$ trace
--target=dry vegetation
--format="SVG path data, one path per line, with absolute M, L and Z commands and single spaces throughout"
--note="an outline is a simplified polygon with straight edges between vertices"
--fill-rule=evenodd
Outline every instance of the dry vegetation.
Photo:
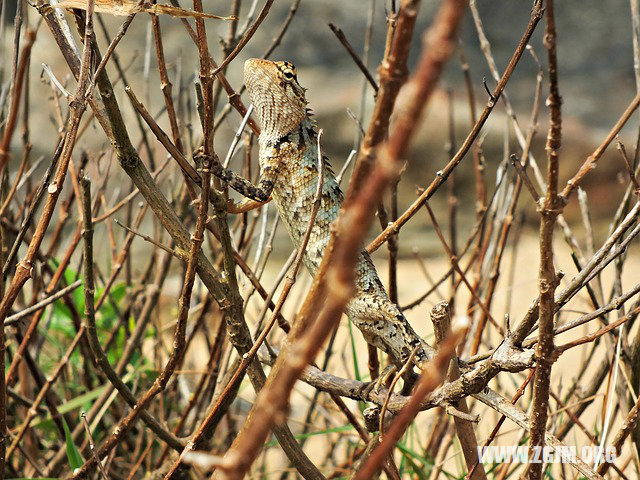
M 340 173 L 347 196 L 319 274 L 313 280 L 300 270 L 301 252 L 292 251 L 287 262 L 271 252 L 290 248 L 271 206 L 240 215 L 227 215 L 227 188 L 212 176 L 208 162 L 194 163 L 192 153 L 200 146 L 248 178 L 257 178 L 256 139 L 260 127 L 247 114 L 242 86 L 224 77 L 237 77 L 249 43 L 267 26 L 273 1 L 232 0 L 220 12 L 199 0 L 187 5 L 101 0 L 63 1 L 66 10 L 52 8 L 53 1 L 18 2 L 14 23 L 4 22 L 0 83 L 0 478 L 269 478 L 460 478 L 637 478 L 640 474 L 640 332 L 635 323 L 640 310 L 640 265 L 632 254 L 640 228 L 638 93 L 603 137 L 590 139 L 591 154 L 577 161 L 563 151 L 562 58 L 556 51 L 556 14 L 553 0 L 522 2 L 522 20 L 529 20 L 503 72 L 496 66 L 475 1 L 442 0 L 426 31 L 419 31 L 420 0 L 363 1 L 359 19 L 368 29 L 364 49 L 337 26 L 330 26 L 363 83 L 361 119 L 349 125 L 358 142 Z M 410 390 L 403 384 L 402 371 L 372 386 L 386 363 L 385 355 L 367 346 L 342 314 L 352 288 L 356 253 L 375 230 L 367 249 L 375 258 L 390 294 L 432 346 L 430 364 Z M 476 447 L 485 445 L 616 446 L 616 463 L 573 460 L 565 464 L 477 463 Z M 433 97 L 446 111 L 437 115 L 448 157 L 432 178 L 407 178 L 404 162 L 433 117 L 424 114 Z M 606 184 L 611 198 L 622 199 L 603 217 L 592 218 L 588 188 L 604 189 L 593 168 L 601 161 L 617 162 L 623 181 Z M 512 74 L 524 58 L 539 65 L 528 113 L 515 110 L 506 94 Z M 508 123 L 502 161 L 487 165 L 484 130 L 489 119 L 499 115 Z M 460 28 L 472 28 L 493 77 L 471 78 Z M 270 59 L 294 22 L 323 21 L 301 17 L 296 0 L 261 50 Z M 118 54 L 121 40 L 147 31 L 145 54 L 125 63 Z M 179 59 L 165 55 L 167 31 L 181 42 L 181 54 L 198 60 L 196 75 L 186 74 Z M 628 29 L 633 32 L 637 84 L 640 93 L 639 1 L 631 0 Z M 459 90 L 445 95 L 437 89 L 446 65 L 456 64 Z M 372 56 L 372 29 L 386 29 L 383 59 Z M 223 23 L 227 32 L 219 50 L 210 29 Z M 529 44 L 533 35 L 544 35 L 544 48 L 536 51 Z M 436 256 L 424 259 L 426 229 Z M 54 124 L 57 134 L 45 139 L 44 121 Z M 403 200 L 415 184 L 423 185 L 405 207 Z M 618 135 L 624 127 L 631 140 L 625 148 Z M 58 66 L 42 71 L 34 57 Z M 156 68 L 159 83 L 148 82 L 148 70 Z M 31 142 L 47 146 L 39 158 Z

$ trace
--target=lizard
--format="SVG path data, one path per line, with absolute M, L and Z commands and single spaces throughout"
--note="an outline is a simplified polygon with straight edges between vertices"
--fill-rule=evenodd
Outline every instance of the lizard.
M 260 126 L 259 145 L 260 176 L 257 186 L 221 165 L 219 161 L 212 162 L 211 172 L 246 198 L 237 205 L 230 200 L 228 206 L 229 213 L 240 213 L 259 207 L 273 198 L 279 214 L 295 246 L 299 248 L 309 223 L 319 179 L 318 172 L 317 125 L 308 106 L 304 88 L 298 83 L 296 68 L 290 62 L 249 59 L 244 63 L 244 81 Z M 346 307 L 347 315 L 361 332 L 368 343 L 388 353 L 397 368 L 406 363 L 414 350 L 413 363 L 422 370 L 428 360 L 424 341 L 419 337 L 396 304 L 390 300 L 369 255 L 363 248 L 360 253 L 356 269 L 356 293 Z M 320 205 L 303 258 L 303 263 L 313 277 L 317 273 L 330 238 L 331 223 L 337 218 L 344 196 L 327 159 L 323 157 L 325 168 Z

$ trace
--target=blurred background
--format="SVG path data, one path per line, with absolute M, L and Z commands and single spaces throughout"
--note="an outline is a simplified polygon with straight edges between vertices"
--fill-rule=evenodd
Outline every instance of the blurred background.
M 557 7 L 559 73 L 564 125 L 561 165 L 563 174 L 569 175 L 597 145 L 635 94 L 630 10 L 628 1 L 585 0 L 578 3 L 560 2 Z M 298 68 L 300 84 L 308 88 L 308 99 L 324 132 L 324 146 L 336 169 L 344 162 L 359 135 L 358 126 L 348 112 L 353 113 L 366 127 L 373 99 L 370 87 L 366 92 L 363 112 L 362 95 L 363 77 L 329 27 L 329 22 L 340 28 L 358 53 L 363 53 L 370 4 L 373 5 L 372 32 L 368 64 L 374 74 L 383 52 L 389 2 L 364 0 L 348 2 L 338 0 L 308 1 L 303 0 L 282 42 L 270 58 L 292 61 Z M 401 206 L 414 199 L 416 186 L 423 186 L 446 161 L 449 137 L 447 88 L 453 90 L 456 144 L 460 144 L 470 129 L 469 108 L 460 62 L 457 55 L 448 66 L 408 162 L 409 175 L 405 175 L 399 188 Z M 133 23 L 117 51 L 123 65 L 129 65 L 127 80 L 153 113 L 163 106 L 153 48 L 150 23 L 140 16 Z M 57 130 L 50 113 L 50 93 L 41 80 L 42 63 L 46 63 L 61 81 L 69 84 L 69 74 L 46 28 L 40 28 L 35 50 L 31 79 L 31 102 L 43 108 L 34 108 L 31 113 L 38 125 L 39 134 L 32 137 L 35 155 L 47 155 L 52 150 L 48 140 Z M 479 0 L 477 5 L 499 73 L 503 71 L 528 21 L 531 2 Z M 198 64 L 195 50 L 179 19 L 161 16 L 167 62 L 173 83 L 192 83 Z M 620 161 L 612 160 L 612 149 L 598 165 L 598 174 L 587 179 L 596 219 L 619 203 L 622 188 L 616 188 L 618 176 L 624 169 Z M 262 55 L 277 33 L 290 8 L 291 2 L 275 2 L 268 17 L 236 61 L 228 68 L 227 77 L 236 90 L 242 86 L 241 68 L 244 58 Z M 527 131 L 538 66 L 528 53 L 519 64 L 506 89 L 522 130 Z M 485 77 L 490 89 L 495 83 L 482 52 L 470 12 L 461 31 L 461 45 L 468 60 L 477 108 L 482 108 L 488 98 L 482 83 Z M 488 174 L 493 174 L 505 155 L 505 141 L 509 146 L 509 153 L 517 152 L 517 142 L 501 105 L 491 117 L 482 135 Z M 12 24 L 15 10 L 15 0 L 2 0 L 3 31 L 0 61 L 3 65 L 2 91 L 6 93 L 13 49 Z M 224 21 L 209 21 L 208 26 L 211 53 L 218 62 L 221 58 L 219 41 L 224 42 L 229 30 Z M 424 2 L 419 15 L 414 42 L 420 42 L 420 35 L 431 21 L 437 2 Z M 536 158 L 544 159 L 547 114 L 542 109 L 533 151 Z M 216 150 L 226 150 L 239 117 L 232 122 L 224 122 L 216 138 Z M 457 170 L 462 195 L 474 193 L 465 187 L 473 178 L 471 162 L 467 159 Z M 223 15 L 229 14 L 229 1 L 205 1 L 207 12 Z M 544 63 L 546 55 L 542 46 L 542 28 L 534 33 L 531 44 Z M 635 146 L 635 131 L 625 127 L 622 138 L 628 149 Z M 102 15 L 112 35 L 124 18 Z M 98 132 L 81 140 L 86 144 L 105 142 Z M 244 1 L 240 17 L 244 19 L 252 3 Z M 31 24 L 38 21 L 33 9 L 29 7 Z M 98 27 L 98 38 L 104 46 L 106 38 Z M 412 48 L 412 63 L 421 50 Z M 121 101 L 125 109 L 132 113 L 126 101 Z M 570 217 L 575 210 L 570 205 L 567 213 Z M 122 87 L 116 90 L 125 98 Z M 136 128 L 130 131 L 136 139 Z

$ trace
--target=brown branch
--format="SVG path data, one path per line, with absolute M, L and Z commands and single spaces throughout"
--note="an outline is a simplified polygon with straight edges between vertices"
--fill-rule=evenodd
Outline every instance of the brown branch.
M 186 326 L 194 280 L 196 272 L 196 257 L 204 239 L 203 235 L 206 223 L 209 204 L 210 176 L 210 166 L 205 158 L 201 170 L 203 185 L 198 207 L 198 213 L 195 231 L 192 237 L 182 291 L 179 302 L 180 308 L 174 338 L 174 349 L 163 370 L 156 379 L 153 385 L 135 404 L 129 414 L 118 423 L 113 432 L 102 444 L 92 457 L 81 467 L 75 470 L 72 478 L 85 478 L 95 463 L 108 454 L 133 425 L 136 419 L 144 410 L 154 397 L 164 390 L 184 352 L 185 343 Z M 85 228 L 92 232 L 91 219 L 91 214 L 84 209 Z M 93 309 L 93 300 L 85 298 L 86 308 Z M 92 283 L 92 279 L 85 275 L 85 282 Z M 92 318 L 94 313 L 89 310 L 87 317 Z M 89 184 L 86 180 L 84 185 L 86 193 Z M 92 257 L 88 257 L 85 265 L 89 265 Z M 90 244 L 92 239 L 90 237 L 85 240 Z
M 7 208 L 10 204 L 21 180 L 26 168 L 29 163 L 30 157 L 31 146 L 27 145 L 23 153 L 20 165 L 13 182 L 11 188 L 7 194 L 0 208 L 0 218 L 4 216 Z
M 627 155 L 626 150 L 623 144 L 618 139 L 616 142 L 616 147 L 620 154 L 623 160 L 632 185 L 636 194 L 636 195 L 640 195 L 640 185 L 638 182 L 636 175 Z
M 565 332 L 598 318 L 609 312 L 620 309 L 626 302 L 640 292 L 640 282 L 623 294 L 614 298 L 607 304 L 589 313 L 582 315 L 575 319 L 558 326 L 554 330 L 554 334 L 557 335 Z M 469 364 L 473 364 L 481 360 L 489 358 L 493 352 L 485 352 L 487 353 L 478 354 L 465 360 Z M 538 343 L 538 338 L 531 338 L 522 343 L 523 348 L 530 348 Z
M 478 462 L 478 444 L 473 423 L 469 421 L 454 416 L 454 422 L 457 434 L 463 453 L 466 465 L 469 470 L 469 477 L 476 480 L 487 479 L 483 465 L 478 468 L 474 468 Z M 440 302 L 433 307 L 431 311 L 431 320 L 434 326 L 434 333 L 440 349 L 447 339 L 451 334 L 451 318 L 449 305 L 445 302 Z M 455 352 L 448 368 L 447 381 L 455 381 L 460 377 L 461 373 L 458 359 Z M 457 410 L 465 414 L 469 414 L 470 412 L 466 399 L 462 398 L 457 402 L 451 404 Z
M 331 23 L 328 23 L 329 27 L 336 36 L 340 42 L 345 48 L 357 66 L 361 71 L 374 90 L 375 93 L 377 94 L 379 87 L 368 68 L 364 64 L 349 42 L 342 30 Z
M 218 71 L 215 75 L 228 96 L 229 103 L 243 118 L 248 110 L 240 98 L 240 94 L 233 89 L 224 75 L 223 71 Z M 197 35 L 185 17 L 180 20 L 195 44 L 198 45 Z M 253 132 L 258 136 L 260 132 L 260 129 L 256 122 L 251 118 L 249 118 L 248 123 Z M 218 67 L 211 56 L 209 56 L 209 61 L 212 68 Z M 175 6 L 179 5 L 177 0 L 169 0 Z
M 156 56 L 158 60 L 158 67 L 161 83 L 161 88 L 165 102 L 165 106 L 167 111 L 174 144 L 180 152 L 184 152 L 173 100 L 172 95 L 172 85 L 169 79 L 165 59 L 159 19 L 157 15 L 151 15 L 151 16 L 156 52 Z M 231 24 L 236 24 L 233 20 Z
M 531 367 L 533 356 L 528 353 L 515 350 L 507 350 L 504 355 L 478 365 L 471 370 L 465 368 L 459 379 L 444 384 L 422 400 L 420 410 L 426 410 L 438 407 L 446 408 L 449 404 L 471 395 L 476 395 L 484 390 L 491 378 L 501 371 L 521 371 Z M 350 398 L 354 400 L 374 403 L 381 406 L 387 402 L 387 410 L 396 415 L 410 401 L 410 397 L 394 393 L 383 387 L 378 390 L 370 388 L 370 383 L 336 376 L 310 365 L 304 371 L 300 379 L 317 389 L 337 396 Z M 470 417 L 466 414 L 459 414 L 453 409 L 451 414 L 468 421 Z M 261 361 L 272 366 L 276 361 L 271 358 L 265 358 L 261 354 Z M 479 399 L 491 407 L 484 397 Z
M 60 158 L 64 145 L 64 136 L 60 138 L 52 156 L 51 161 L 35 193 L 32 197 L 25 217 L 16 235 L 16 238 L 9 252 L 4 259 L 2 271 L 2 275 L 6 278 L 10 271 L 15 267 L 14 262 L 20 247 L 26 235 L 27 231 L 31 226 L 34 215 L 44 197 L 51 178 L 59 163 Z
M 44 312 L 44 310 L 39 309 L 32 319 L 16 352 L 6 375 L 7 383 L 10 384 L 15 376 L 18 366 L 29 344 L 35 333 Z M 44 293 L 49 294 L 57 286 L 69 263 L 72 255 L 81 238 L 81 228 L 78 227 L 72 241 L 47 287 Z M 126 240 L 124 245 L 118 257 L 115 262 L 115 266 L 108 280 L 96 305 L 96 310 L 99 310 L 102 305 L 122 268 L 126 257 L 127 257 L 133 236 L 129 236 Z M 139 224 L 142 220 L 146 211 L 146 207 L 144 207 L 136 220 L 136 224 Z M 81 346 L 88 352 L 88 345 L 82 342 Z
M 574 347 L 588 343 L 590 343 L 625 323 L 636 317 L 640 312 L 640 307 L 637 307 L 628 314 L 621 317 L 595 332 L 590 334 L 585 335 L 579 338 L 562 345 L 555 347 L 553 355 L 556 359 L 564 352 Z
M 227 56 L 219 66 L 215 67 L 211 75 L 216 75 L 221 71 L 240 53 L 255 33 L 262 22 L 266 17 L 274 0 L 266 0 L 262 8 L 254 22 L 247 30 L 232 52 Z
M 385 432 L 385 424 L 388 420 L 387 413 L 389 403 L 392 393 L 393 393 L 398 382 L 409 370 L 413 368 L 413 362 L 417 351 L 417 347 L 412 350 L 412 351 L 400 370 L 398 370 L 388 387 L 388 391 L 384 401 L 379 411 L 378 428 L 379 435 L 382 437 Z
M 261 58 L 267 59 L 280 44 L 292 21 L 298 9 L 301 0 L 293 0 L 287 16 L 283 22 L 278 33 L 274 38 L 270 46 L 266 49 Z
M 484 302 L 479 298 L 475 288 L 474 289 L 467 279 L 465 274 L 459 265 L 458 259 L 447 242 L 438 223 L 434 213 L 429 204 L 429 202 L 425 202 L 425 206 L 427 210 L 435 231 L 445 251 L 448 256 L 453 269 L 460 275 L 460 279 L 467 287 L 472 297 L 477 303 L 479 305 L 483 312 L 502 334 L 502 329 L 492 316 Z
M 500 266 L 506 247 L 509 234 L 511 230 L 523 183 L 526 177 L 519 176 L 512 191 L 507 210 L 503 218 L 494 255 L 493 262 L 485 295 L 484 308 L 477 327 L 475 336 L 471 345 L 471 354 L 476 353 L 479 348 L 487 318 L 486 312 L 491 306 L 500 276 Z M 522 158 L 528 159 L 533 139 L 537 129 L 538 118 L 542 85 L 542 75 L 539 70 L 537 77 L 533 108 L 531 114 L 527 136 L 524 144 Z M 477 271 L 476 289 L 480 286 L 482 267 L 486 250 L 482 248 L 480 236 L 475 248 L 478 255 L 477 262 Z M 524 167 L 516 160 L 516 168 L 522 167 L 524 173 Z M 491 232 L 487 232 L 486 239 L 488 243 L 491 236 Z M 489 229 L 493 228 L 494 222 L 490 221 Z M 499 188 L 496 187 L 496 194 Z
M 49 194 L 42 212 L 41 217 L 23 260 L 18 264 L 15 275 L 0 304 L 0 479 L 4 476 L 5 467 L 6 437 L 7 424 L 6 419 L 6 391 L 5 362 L 6 348 L 4 332 L 4 322 L 13 304 L 24 285 L 32 275 L 34 260 L 42 242 L 64 183 L 72 152 L 75 144 L 79 123 L 86 108 L 86 101 L 85 92 L 88 84 L 91 67 L 92 49 L 88 46 L 90 37 L 93 31 L 93 1 L 88 1 L 85 31 L 85 46 L 83 50 L 77 90 L 70 105 L 70 113 L 58 168 L 54 181 L 50 184 L 47 190 Z
M 17 68 L 12 83 L 11 100 L 6 120 L 5 122 L 3 135 L 0 141 L 0 173 L 2 173 L 9 159 L 11 141 L 16 125 L 22 97 L 22 91 L 25 81 L 26 74 L 30 60 L 32 46 L 36 38 L 36 31 L 32 30 L 27 30 L 26 35 L 26 41 L 21 53 Z
M 152 314 L 157 306 L 163 284 L 167 277 L 171 263 L 172 255 L 165 255 L 158 263 L 158 267 L 153 279 L 149 282 L 145 273 L 141 277 L 141 281 L 148 284 L 144 297 L 143 305 L 137 318 L 135 329 L 132 331 L 115 367 L 117 377 L 124 376 L 125 370 L 130 364 L 132 356 L 138 351 L 140 340 L 145 332 Z M 100 412 L 108 398 L 112 395 L 115 389 L 114 384 L 109 382 L 106 389 L 94 402 L 87 414 L 92 419 Z M 62 463 L 66 461 L 66 449 L 62 446 L 48 465 L 45 476 L 58 476 Z M 83 431 L 82 425 L 78 425 L 72 432 L 72 438 L 77 441 Z M 183 446 L 181 442 L 164 442 L 171 448 L 181 450 Z
M 385 55 L 378 69 L 379 79 L 379 88 L 371 120 L 365 136 L 362 141 L 347 192 L 347 199 L 350 199 L 349 195 L 355 195 L 372 168 L 375 157 L 375 150 L 387 135 L 391 116 L 397 96 L 408 75 L 407 62 L 416 19 L 421 0 L 403 0 L 398 14 L 397 21 L 392 22 L 386 38 L 392 38 L 392 44 L 385 51 Z
M 16 324 L 26 317 L 52 303 L 56 300 L 73 291 L 82 284 L 82 280 L 78 280 L 67 286 L 61 289 L 38 302 L 6 318 L 4 325 L 7 326 Z
M 620 250 L 620 245 L 627 244 L 638 233 L 635 228 L 619 246 L 619 240 L 636 221 L 640 213 L 640 203 L 636 203 L 626 216 L 588 262 L 583 267 L 577 275 L 555 296 L 555 311 L 557 311 L 572 298 L 593 278 L 607 265 L 616 258 Z M 539 315 L 539 298 L 535 298 L 524 317 L 512 332 L 512 339 L 516 345 L 520 345 L 531 332 Z
M 367 247 L 367 251 L 371 253 L 376 250 L 392 235 L 398 233 L 400 229 L 409 219 L 415 215 L 425 201 L 429 200 L 438 188 L 445 182 L 452 171 L 462 160 L 473 144 L 501 95 L 517 64 L 522 56 L 535 29 L 542 16 L 541 2 L 537 1 L 532 11 L 529 23 L 503 75 L 492 93 L 493 99 L 490 99 L 480 117 L 456 154 L 443 169 L 439 171 L 436 177 L 420 196 L 394 223 L 390 225 L 373 240 Z
M 640 398 L 630 410 L 623 424 L 611 443 L 611 445 L 615 450 L 617 456 L 619 457 L 622 451 L 622 449 L 625 440 L 628 436 L 636 427 L 640 418 Z M 603 477 L 611 466 L 615 466 L 609 462 L 605 462 L 598 466 L 597 473 Z
M 516 155 L 510 155 L 510 163 L 514 168 L 524 184 L 531 195 L 537 205 L 540 200 L 540 196 L 536 190 L 531 180 L 527 174 L 525 168 L 520 161 Z
M 511 400 L 511 404 L 515 405 L 516 403 L 524 394 L 527 386 L 533 378 L 536 369 L 531 369 L 528 376 L 522 384 L 518 388 Z M 502 415 L 494 428 L 485 442 L 483 447 L 488 447 L 492 442 L 495 438 L 507 417 L 504 415 Z M 473 474 L 476 468 L 478 468 L 480 459 L 478 458 L 473 466 L 465 478 L 465 480 L 469 480 Z
M 553 233 L 557 217 L 561 212 L 561 203 L 558 194 L 558 153 L 561 143 L 561 130 L 562 126 L 561 107 L 562 100 L 559 93 L 558 84 L 556 45 L 556 30 L 553 0 L 546 0 L 546 17 L 545 46 L 548 52 L 550 93 L 547 102 L 550 112 L 550 122 L 546 145 L 548 166 L 546 195 L 540 208 L 540 253 L 539 286 L 540 295 L 538 343 L 536 347 L 536 372 L 534 378 L 530 438 L 529 442 L 530 458 L 534 455 L 534 448 L 541 449 L 545 444 L 545 434 L 548 415 L 549 389 L 554 349 L 555 291 L 559 282 L 554 267 Z M 529 478 L 533 480 L 542 479 L 543 463 L 531 463 L 529 467 Z
M 130 87 L 126 85 L 125 90 L 133 105 L 160 142 L 176 161 L 188 179 L 200 185 L 201 180 L 195 169 L 185 158 L 179 147 L 173 143 L 166 133 L 161 129 L 153 117 L 139 100 Z
M 613 141 L 634 112 L 640 105 L 640 92 L 631 102 L 613 127 L 603 141 L 585 161 L 581 166 L 576 174 L 569 180 L 560 194 L 561 200 L 566 203 L 571 195 L 582 182 L 586 176 L 596 165 L 598 161 L 612 141 Z
M 90 426 L 85 413 L 84 410 L 81 414 L 82 423 L 86 433 L 88 442 L 92 457 L 97 464 L 100 474 L 104 480 L 109 480 L 106 473 L 103 465 L 97 457 L 95 449 L 95 445 L 93 440 Z
M 188 255 L 184 252 L 173 249 L 153 239 L 151 236 L 143 234 L 138 231 L 131 228 L 121 223 L 116 219 L 113 221 L 119 226 L 131 234 L 137 236 L 169 254 L 176 258 L 186 262 Z
M 6 457 L 10 458 L 26 432 L 31 422 L 36 416 L 40 405 L 51 388 L 55 383 L 61 374 L 76 346 L 84 334 L 85 330 L 84 326 L 82 326 L 70 344 L 62 358 L 53 372 L 47 379 L 45 385 L 41 388 L 36 397 L 33 401 L 27 413 L 26 417 L 18 429 L 18 431 L 13 437 L 12 442 L 7 450 Z
M 98 310 L 101 308 L 124 265 L 126 260 L 129 256 L 130 248 L 132 244 L 134 235 L 129 233 L 125 239 L 119 253 L 114 260 L 114 265 L 107 281 L 105 282 L 103 290 L 95 305 L 95 309 Z M 139 211 L 137 216 L 134 220 L 134 227 L 137 228 L 142 222 L 149 207 L 145 204 Z
M 437 287 L 441 285 L 456 270 L 452 267 L 436 281 L 429 281 L 432 284 L 428 291 L 415 300 L 406 305 L 401 307 L 402 311 L 414 308 L 424 301 L 428 296 L 435 292 L 441 297 L 443 296 L 438 292 Z M 476 237 L 480 237 L 480 232 L 482 231 L 482 227 L 487 219 L 489 210 L 485 207 L 481 216 L 477 220 L 463 247 L 457 256 L 463 257 L 471 246 L 473 241 Z M 467 266 L 463 271 L 466 273 L 477 260 L 477 251 L 472 252 Z M 499 183 L 496 187 L 488 205 L 489 208 L 493 203 L 501 183 Z M 504 181 L 505 176 L 502 176 L 500 182 Z
M 523 354 L 519 351 L 511 349 L 505 344 L 506 349 L 489 362 L 463 373 L 460 379 L 445 384 L 434 391 L 421 402 L 420 409 L 428 409 L 445 405 L 471 395 L 499 413 L 504 415 L 526 431 L 529 430 L 529 417 L 516 408 L 508 401 L 492 390 L 487 387 L 488 381 L 500 371 L 520 371 L 531 367 L 532 356 Z M 381 406 L 389 394 L 384 388 L 377 392 L 373 389 L 367 389 L 367 384 L 356 380 L 339 378 L 308 365 L 300 379 L 318 389 L 357 400 L 373 402 Z M 392 393 L 389 397 L 388 409 L 393 412 L 397 412 L 404 408 L 411 398 Z M 580 460 L 571 463 L 576 469 L 590 478 L 598 478 L 593 471 Z M 554 446 L 562 446 L 561 442 L 557 438 L 546 433 L 547 444 Z M 269 364 L 274 364 L 269 358 L 263 361 Z
M 139 194 L 139 190 L 135 187 L 132 191 L 115 205 L 101 215 L 97 216 L 92 219 L 93 223 L 96 224 L 100 223 L 106 219 L 113 215 L 123 207 L 128 204 Z M 159 167 L 156 171 L 152 173 L 152 177 L 154 180 L 157 179 L 158 175 L 163 172 L 166 167 L 169 163 L 168 157 Z
M 85 323 L 90 345 L 95 362 L 113 385 L 122 395 L 132 409 L 127 418 L 135 412 L 135 417 L 141 414 L 145 422 L 154 433 L 171 445 L 181 445 L 180 441 L 162 427 L 158 421 L 142 408 L 136 408 L 139 404 L 130 390 L 118 374 L 111 366 L 98 338 L 95 320 L 95 297 L 93 254 L 93 225 L 91 221 L 90 196 L 90 181 L 84 177 L 81 182 L 83 193 L 83 217 L 84 227 L 83 234 L 85 246 L 84 282 L 85 294 Z M 79 469 L 74 472 L 74 478 L 84 478 L 90 472 L 90 468 L 95 466 L 95 461 L 91 458 Z M 108 439 L 99 449 L 97 453 L 98 458 L 102 458 L 105 446 L 109 447 L 110 443 Z M 121 435 L 113 434 L 111 438 L 119 439 Z M 129 423 L 128 428 L 124 428 L 123 434 L 131 427 Z

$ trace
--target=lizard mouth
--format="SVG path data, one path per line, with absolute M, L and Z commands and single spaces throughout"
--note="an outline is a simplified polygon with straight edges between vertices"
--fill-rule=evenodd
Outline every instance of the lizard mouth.
M 271 62 L 261 59 L 248 59 L 244 65 L 244 81 L 252 101 L 255 105 L 258 96 L 262 96 L 267 92 L 278 87 L 277 80 L 273 76 L 269 74 L 269 68 Z
M 271 137 L 279 137 L 288 133 L 306 116 L 306 101 L 304 97 L 304 90 L 295 82 L 287 82 L 280 78 L 277 66 L 271 61 L 260 59 L 248 59 L 244 65 L 244 81 L 253 104 L 260 124 L 265 135 Z

